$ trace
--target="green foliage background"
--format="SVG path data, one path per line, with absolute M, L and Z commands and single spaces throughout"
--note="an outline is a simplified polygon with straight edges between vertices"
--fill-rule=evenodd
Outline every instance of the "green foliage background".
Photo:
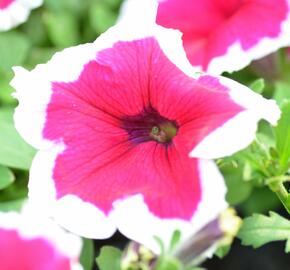
M 56 52 L 70 46 L 93 41 L 117 20 L 121 0 L 88 0 L 84 1 L 76 0 L 45 0 L 43 6 L 33 11 L 26 23 L 10 31 L 0 33 L 0 211 L 18 210 L 27 197 L 28 172 L 35 150 L 24 142 L 15 130 L 13 122 L 13 111 L 17 101 L 12 97 L 13 90 L 8 84 L 13 76 L 12 66 L 20 65 L 30 69 L 36 65 L 45 62 Z M 255 91 L 262 94 L 266 97 L 275 99 L 281 107 L 283 113 L 278 126 L 274 128 L 263 122 L 260 123 L 256 140 L 246 149 L 228 158 L 216 160 L 225 178 L 228 189 L 227 199 L 230 204 L 237 207 L 243 216 L 255 215 L 246 219 L 239 235 L 244 244 L 257 247 L 270 241 L 279 240 L 287 240 L 286 252 L 289 251 L 290 232 L 289 221 L 272 213 L 270 218 L 258 214 L 267 214 L 269 210 L 274 211 L 280 208 L 282 204 L 287 208 L 290 204 L 289 195 L 287 189 L 287 182 L 289 182 L 290 136 L 290 59 L 285 50 L 282 49 L 268 57 L 268 65 L 263 65 L 263 60 L 257 61 L 241 71 L 225 75 L 251 87 Z M 86 239 L 81 260 L 86 270 L 91 269 L 94 259 L 93 244 L 91 240 Z M 97 261 L 101 267 L 109 263 L 105 256 L 110 256 L 110 249 L 104 249 L 101 254 L 105 257 L 100 257 Z M 113 250 L 114 256 L 120 257 L 118 251 Z M 284 188 L 284 196 L 280 191 Z

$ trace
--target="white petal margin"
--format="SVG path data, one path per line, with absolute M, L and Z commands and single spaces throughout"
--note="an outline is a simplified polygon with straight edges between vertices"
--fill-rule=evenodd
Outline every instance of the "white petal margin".
M 208 135 L 191 151 L 190 156 L 193 157 L 211 159 L 228 156 L 246 147 L 254 140 L 258 122 L 263 119 L 269 122 L 273 125 L 275 125 L 280 117 L 281 112 L 278 106 L 274 100 L 268 100 L 257 94 L 247 87 L 242 85 L 239 83 L 227 78 L 219 76 L 219 82 L 230 90 L 229 94 L 234 102 L 246 109 L 232 118 Z
M 58 200 L 57 200 L 54 182 L 52 178 L 53 170 L 57 156 L 64 150 L 64 146 L 59 145 L 47 150 L 42 150 L 37 153 L 32 163 L 30 172 L 29 189 L 29 201 L 31 205 L 34 205 L 35 210 L 41 215 L 53 217 L 58 224 L 70 231 L 87 238 L 92 238 L 101 239 L 110 237 L 116 230 L 116 226 L 101 211 L 91 204 L 83 201 L 78 197 L 71 195 L 65 196 Z
M 42 4 L 43 0 L 16 0 L 4 9 L 0 9 L 0 31 L 6 31 L 26 21 L 29 15 L 31 9 L 37 8 L 38 7 Z
M 71 82 L 77 80 L 83 69 L 85 64 L 92 60 L 96 60 L 98 51 L 112 47 L 117 41 L 131 41 L 141 39 L 148 37 L 155 37 L 159 43 L 164 52 L 173 63 L 189 76 L 193 76 L 197 70 L 191 66 L 187 59 L 182 44 L 181 35 L 180 31 L 167 29 L 154 24 L 150 25 L 141 25 L 137 28 L 136 25 L 121 23 L 111 28 L 97 39 L 94 43 L 90 43 L 69 48 L 55 54 L 47 64 L 41 64 L 36 66 L 32 71 L 28 71 L 20 67 L 13 67 L 15 75 L 10 85 L 16 89 L 14 96 L 19 100 L 19 104 L 15 111 L 14 118 L 16 129 L 28 143 L 38 149 L 49 149 L 55 142 L 50 142 L 44 139 L 42 134 L 46 119 L 46 109 L 52 95 L 51 82 Z
M 156 21 L 158 7 L 158 3 L 157 0 L 125 0 L 122 4 L 119 14 L 118 21 L 125 21 L 136 24 L 137 23 L 149 23 L 149 24 Z
M 226 189 L 224 180 L 213 161 L 205 160 L 199 160 L 199 167 L 202 191 L 202 198 L 194 215 L 190 221 L 187 221 L 179 219 L 161 219 L 149 212 L 147 205 L 144 202 L 142 195 L 137 195 L 122 201 L 116 201 L 114 204 L 114 210 L 111 214 L 120 232 L 130 238 L 152 249 L 155 253 L 160 254 L 160 248 L 154 236 L 160 237 L 167 248 L 169 246 L 170 240 L 173 233 L 177 229 L 181 231 L 182 237 L 181 243 L 193 235 L 205 225 L 217 217 L 221 212 L 227 208 L 227 204 L 225 200 Z
M 224 71 L 231 72 L 237 71 L 247 66 L 253 61 L 264 57 L 280 48 L 290 46 L 290 12 L 289 10 L 287 17 L 281 24 L 281 30 L 278 36 L 274 38 L 265 37 L 261 39 L 258 43 L 249 49 L 246 50 L 242 49 L 240 42 L 237 41 L 228 48 L 226 54 L 222 56 L 213 58 L 209 64 L 207 71 L 209 73 L 218 75 L 224 72 Z M 290 10 L 290 1 L 288 0 L 287 1 Z
M 27 206 L 23 213 L 21 214 L 15 212 L 1 213 L 0 211 L 0 228 L 5 229 L 12 230 L 16 230 L 23 239 L 30 239 L 41 238 L 47 241 L 61 254 L 66 257 L 70 259 L 71 265 L 71 270 L 81 270 L 83 269 L 79 262 L 79 258 L 81 251 L 82 246 L 82 242 L 80 238 L 67 232 L 62 229 L 49 219 L 43 219 L 38 216 L 30 206 Z
M 32 205 L 39 207 L 39 212 L 50 216 L 60 225 L 72 232 L 87 238 L 102 239 L 110 237 L 117 229 L 123 234 L 129 238 L 138 242 L 153 250 L 157 255 L 161 250 L 154 236 L 161 238 L 165 245 L 168 246 L 173 232 L 178 228 L 182 233 L 182 239 L 185 240 L 196 232 L 210 221 L 217 217 L 227 206 L 225 199 L 226 189 L 223 178 L 213 161 L 205 160 L 199 160 L 199 168 L 202 190 L 202 199 L 191 221 L 186 221 L 179 219 L 160 219 L 152 214 L 145 203 L 141 194 L 133 196 L 123 200 L 119 200 L 114 202 L 112 211 L 107 216 L 95 206 L 82 200 L 74 195 L 67 195 L 57 200 L 56 193 L 52 177 L 52 170 L 56 156 L 63 150 L 55 148 L 54 151 L 39 151 L 34 159 L 31 170 L 31 175 L 29 185 L 29 200 Z

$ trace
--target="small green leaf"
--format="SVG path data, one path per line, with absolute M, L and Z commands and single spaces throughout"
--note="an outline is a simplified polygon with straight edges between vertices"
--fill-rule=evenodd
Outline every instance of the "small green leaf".
M 290 241 L 290 221 L 274 212 L 270 212 L 270 217 L 259 214 L 255 214 L 251 217 L 245 219 L 238 235 L 241 240 L 243 245 L 250 245 L 257 248 L 267 243 L 274 241 L 279 241 L 283 240 Z M 289 244 L 287 243 L 285 251 L 289 253 Z
M 30 47 L 30 45 L 29 41 L 25 36 L 25 35 L 15 32 L 9 32 L 5 33 L 0 33 L 0 69 L 5 70 L 10 70 L 12 66 L 18 65 L 22 65 L 27 56 L 28 51 Z
M 281 167 L 282 169 L 282 173 L 284 173 L 288 170 L 289 166 L 290 154 L 290 107 L 290 101 L 288 101 L 283 104 L 282 109 L 282 114 L 280 119 L 278 122 L 278 124 L 275 129 L 276 141 L 276 147 L 279 154 L 280 159 L 279 157 Z
M 100 254 L 96 259 L 96 261 L 100 269 L 101 270 L 121 270 L 121 256 L 122 254 L 120 250 L 114 247 L 109 246 L 105 246 L 101 248 L 101 250 Z
M 8 168 L 4 166 L 0 165 L 0 190 L 4 189 L 14 182 L 15 178 L 15 177 L 11 170 Z
M 181 232 L 179 230 L 175 230 L 173 233 L 170 243 L 170 245 L 169 250 L 172 251 L 173 251 L 178 244 L 179 244 L 181 237 Z
M 0 131 L 1 129 L 0 136 L 0 164 L 10 167 L 15 168 L 27 170 L 29 169 L 34 155 L 35 154 L 35 150 L 23 141 L 23 140 L 17 132 L 12 121 L 12 111 L 4 110 L 0 109 Z
M 223 245 L 219 247 L 218 247 L 215 253 L 215 255 L 221 259 L 225 257 L 229 252 L 231 248 L 231 245 Z
M 81 255 L 80 260 L 80 261 L 84 268 L 84 270 L 91 270 L 93 266 L 94 260 L 94 249 L 93 240 L 89 239 L 83 238 L 83 246 Z
M 249 86 L 254 92 L 261 94 L 263 91 L 265 87 L 265 83 L 264 79 L 261 78 L 256 80 Z
M 161 238 L 157 236 L 154 236 L 154 238 L 159 246 L 160 248 L 160 253 L 161 255 L 165 254 L 165 250 L 166 252 L 165 247 L 165 246 Z

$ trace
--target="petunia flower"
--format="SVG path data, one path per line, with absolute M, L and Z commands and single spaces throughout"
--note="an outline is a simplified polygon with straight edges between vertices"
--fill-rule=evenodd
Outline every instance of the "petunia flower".
M 183 34 L 183 44 L 188 58 L 192 64 L 212 74 L 220 74 L 225 71 L 231 72 L 239 70 L 248 65 L 251 61 L 261 58 L 282 47 L 289 46 L 290 42 L 290 4 L 289 0 L 231 0 L 227 1 L 223 0 L 205 0 L 201 1 L 197 0 L 127 0 L 124 5 L 122 14 L 122 18 L 132 18 L 134 21 L 142 19 L 156 20 L 159 25 L 166 27 L 180 30 Z
M 39 219 L 38 217 L 29 214 L 21 214 L 12 212 L 8 213 L 0 213 L 0 270 L 45 270 L 49 269 L 58 270 L 82 270 L 81 266 L 78 262 L 78 256 L 80 255 L 81 245 L 81 239 L 66 232 L 51 221 Z
M 29 15 L 31 9 L 38 7 L 42 4 L 43 0 L 0 0 L 0 31 L 6 31 L 26 21 Z
M 279 117 L 280 112 L 274 101 L 266 100 L 246 87 L 226 78 L 197 74 L 188 61 L 182 46 L 180 32 L 156 26 L 136 27 L 121 23 L 100 36 L 94 43 L 69 48 L 55 55 L 47 64 L 39 65 L 31 72 L 17 66 L 11 85 L 18 91 L 14 95 L 20 101 L 15 113 L 15 126 L 26 141 L 39 150 L 35 157 L 30 172 L 29 199 L 68 230 L 89 238 L 105 238 L 110 236 L 118 229 L 126 236 L 157 251 L 157 244 L 153 236 L 158 236 L 167 244 L 175 228 L 181 230 L 185 238 L 216 217 L 227 206 L 224 197 L 226 191 L 223 179 L 214 162 L 207 159 L 229 155 L 247 146 L 254 139 L 257 123 L 262 118 L 274 124 Z

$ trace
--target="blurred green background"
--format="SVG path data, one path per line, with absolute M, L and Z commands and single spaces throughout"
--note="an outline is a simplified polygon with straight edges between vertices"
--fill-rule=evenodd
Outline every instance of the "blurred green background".
M 16 210 L 20 208 L 27 195 L 28 172 L 35 150 L 26 144 L 17 133 L 13 124 L 13 109 L 17 104 L 12 95 L 13 89 L 8 85 L 13 76 L 12 67 L 19 65 L 31 69 L 37 64 L 44 63 L 56 52 L 66 47 L 88 42 L 93 42 L 101 33 L 114 24 L 118 16 L 121 0 L 45 0 L 43 6 L 37 9 L 33 10 L 27 22 L 12 30 L 5 32 L 0 32 L 0 211 Z M 267 163 L 276 159 L 270 157 L 264 160 L 264 154 L 259 152 L 262 148 L 254 144 L 247 149 L 228 159 L 217 161 L 225 177 L 228 189 L 227 200 L 231 205 L 236 206 L 241 216 L 248 216 L 254 213 L 266 213 L 270 210 L 275 210 L 281 214 L 286 215 L 285 211 L 276 197 L 264 184 L 263 166 L 275 166 Z M 225 75 L 252 87 L 256 91 L 262 93 L 267 97 L 275 98 L 279 104 L 290 99 L 290 59 L 285 49 L 281 50 L 261 60 L 256 61 L 242 71 Z M 224 260 L 215 259 L 206 263 L 208 270 L 267 269 L 271 270 L 288 269 L 290 264 L 290 258 L 284 255 L 282 245 L 278 244 L 271 244 L 259 250 L 254 250 L 249 247 L 241 247 L 237 239 L 229 256 Z M 112 238 L 105 241 L 96 241 L 86 240 L 82 260 L 87 270 L 92 268 L 94 257 L 99 251 L 100 247 L 107 244 L 123 247 L 127 240 L 118 233 Z M 269 147 L 275 145 L 273 131 L 269 126 L 262 122 L 259 128 L 258 143 L 267 147 L 266 151 L 270 151 Z

